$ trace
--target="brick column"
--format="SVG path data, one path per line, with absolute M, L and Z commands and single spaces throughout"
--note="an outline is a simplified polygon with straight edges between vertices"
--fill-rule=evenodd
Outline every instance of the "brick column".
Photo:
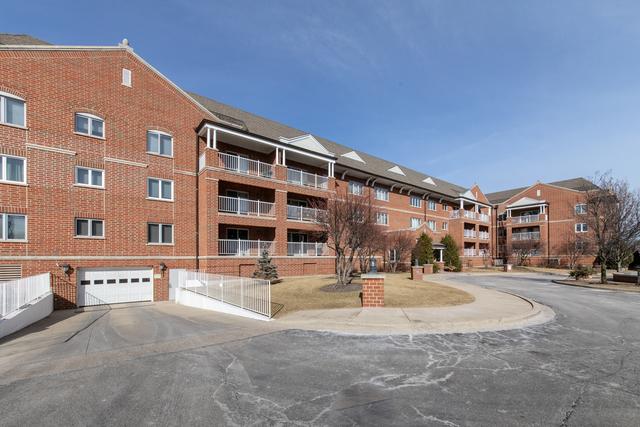
M 412 280 L 418 280 L 418 281 L 422 280 L 423 272 L 423 267 L 419 266 L 412 266 L 411 271 L 411 276 Z
M 424 264 L 423 267 L 423 272 L 425 275 L 429 274 L 433 274 L 433 264 Z
M 275 254 L 272 255 L 286 256 L 287 254 L 287 192 L 283 190 L 277 189 L 275 192 L 276 224 L 275 233 L 275 238 L 276 243 L 275 248 Z
M 361 276 L 362 278 L 362 304 L 363 308 L 384 307 L 384 274 L 365 274 Z

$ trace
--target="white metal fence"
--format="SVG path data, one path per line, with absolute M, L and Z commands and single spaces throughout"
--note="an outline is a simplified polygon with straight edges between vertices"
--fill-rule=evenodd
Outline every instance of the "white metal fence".
M 490 216 L 487 214 L 478 213 L 473 211 L 463 210 L 455 210 L 450 213 L 450 218 L 455 219 L 463 217 L 467 219 L 478 220 L 482 222 L 490 222 Z
M 517 241 L 539 240 L 540 240 L 540 232 L 521 232 L 517 233 L 513 233 L 512 236 L 512 240 Z
M 488 240 L 490 239 L 490 235 L 489 232 L 484 231 L 480 231 L 479 234 L 479 238 L 483 240 Z
M 288 242 L 287 247 L 287 256 L 322 256 L 327 254 L 327 247 L 326 243 L 314 242 Z
M 275 217 L 275 205 L 274 203 L 224 196 L 219 196 L 219 200 L 218 211 L 220 212 L 244 215 L 266 217 Z
M 512 223 L 514 224 L 527 223 L 537 222 L 541 219 L 539 214 L 535 214 L 533 215 L 527 215 L 512 217 Z
M 3 317 L 44 296 L 51 292 L 50 273 L 43 274 L 7 282 L 0 282 L 0 317 Z
M 287 208 L 287 218 L 293 220 L 302 221 L 317 222 L 321 216 L 327 212 L 313 208 L 302 207 L 298 206 L 288 205 Z
M 272 255 L 276 243 L 272 241 L 252 240 L 219 239 L 219 255 L 236 256 L 260 256 L 265 249 Z
M 225 153 L 218 153 L 219 159 L 219 165 L 225 169 L 234 171 L 239 173 L 270 178 L 274 177 L 273 165 L 239 156 Z
M 287 178 L 288 182 L 293 183 L 300 185 L 312 187 L 322 189 L 328 189 L 328 177 L 309 173 L 302 171 L 294 169 L 287 169 Z
M 227 276 L 199 271 L 189 270 L 181 270 L 178 277 L 179 287 L 231 305 L 263 315 L 271 319 L 271 302 L 270 281 L 268 280 Z
M 464 229 L 463 233 L 464 237 L 471 238 L 476 238 L 477 236 L 476 230 Z

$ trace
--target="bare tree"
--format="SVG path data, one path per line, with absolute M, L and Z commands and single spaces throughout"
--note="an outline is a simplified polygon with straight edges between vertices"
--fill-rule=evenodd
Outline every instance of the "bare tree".
M 381 226 L 371 227 L 371 232 L 365 236 L 360 249 L 359 249 L 357 254 L 359 261 L 361 274 L 369 271 L 369 260 L 377 253 L 384 251 L 386 238 Z
M 520 240 L 512 241 L 509 252 L 515 257 L 515 264 L 520 266 L 529 265 L 531 256 L 539 254 L 542 250 L 542 243 L 538 240 L 530 239 L 532 240 Z
M 570 232 L 565 235 L 565 240 L 563 243 L 562 251 L 567 257 L 568 266 L 573 269 L 579 264 L 580 259 L 593 253 L 592 244 L 592 238 L 589 236 L 586 237 L 578 236 L 574 233 Z
M 401 264 L 407 262 L 416 243 L 416 239 L 412 232 L 406 231 L 391 232 L 386 235 L 386 246 L 385 251 L 394 255 L 389 257 L 389 264 L 392 272 L 394 273 L 397 271 L 397 267 Z
M 595 187 L 588 190 L 586 198 L 587 211 L 586 220 L 589 230 L 592 234 L 597 256 L 601 265 L 600 274 L 600 283 L 607 283 L 606 269 L 608 264 L 615 263 L 619 271 L 624 261 L 631 258 L 640 235 L 640 194 L 637 189 L 632 189 L 627 181 L 614 178 L 608 173 L 595 176 L 593 180 Z
M 324 209 L 318 216 L 318 223 L 327 237 L 327 246 L 334 250 L 336 258 L 336 269 L 337 281 L 336 286 L 345 286 L 350 283 L 355 258 L 367 240 L 369 236 L 376 232 L 377 228 L 375 211 L 369 198 L 346 193 L 347 194 L 335 194 L 327 200 L 326 206 L 323 202 Z

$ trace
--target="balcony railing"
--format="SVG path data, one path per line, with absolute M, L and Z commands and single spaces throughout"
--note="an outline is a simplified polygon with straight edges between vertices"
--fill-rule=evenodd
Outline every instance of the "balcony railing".
M 313 208 L 302 207 L 298 206 L 288 205 L 287 208 L 287 218 L 291 220 L 310 222 L 318 222 L 319 218 L 326 213 L 326 211 Z
M 274 172 L 273 165 L 255 160 L 248 159 L 240 156 L 224 153 L 218 153 L 219 166 L 227 170 L 228 170 L 243 174 L 268 178 L 274 177 Z
M 317 243 L 301 242 L 288 242 L 287 247 L 287 256 L 322 256 L 327 255 L 327 247 L 326 243 L 322 243 L 318 242 Z
M 540 221 L 540 216 L 539 214 L 535 214 L 533 215 L 525 215 L 512 217 L 512 223 L 514 224 L 531 223 Z
M 490 239 L 490 235 L 489 232 L 481 231 L 479 233 L 479 238 L 483 240 L 488 240 Z
M 517 241 L 540 240 L 540 233 L 539 231 L 537 232 L 524 232 L 512 233 L 512 241 Z
M 450 217 L 452 219 L 462 218 L 476 220 L 488 223 L 490 219 L 489 215 L 466 210 L 455 210 L 451 212 Z
M 464 257 L 473 257 L 489 255 L 489 251 L 486 249 L 480 249 L 468 248 L 464 248 L 463 253 Z
M 463 234 L 465 238 L 475 238 L 477 237 L 477 233 L 475 230 L 465 229 L 464 230 Z
M 275 246 L 275 242 L 271 241 L 253 240 L 219 239 L 219 255 L 232 256 L 260 256 L 265 249 L 271 254 L 273 253 Z
M 220 212 L 241 215 L 264 217 L 275 217 L 275 204 L 268 202 L 223 196 L 219 196 L 219 200 L 218 211 Z
M 306 172 L 294 169 L 287 169 L 287 181 L 294 184 L 321 189 L 328 189 L 328 177 L 320 175 L 308 173 Z

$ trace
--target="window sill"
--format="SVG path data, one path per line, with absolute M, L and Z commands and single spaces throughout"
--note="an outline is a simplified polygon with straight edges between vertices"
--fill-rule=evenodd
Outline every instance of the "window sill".
M 105 238 L 104 236 L 100 237 L 96 236 L 76 236 L 78 235 L 74 236 L 75 239 L 88 240 L 105 240 Z
M 20 182 L 8 181 L 4 181 L 0 180 L 0 184 L 13 185 L 15 186 L 28 187 L 28 185 L 25 181 L 24 183 Z
M 6 239 L 2 239 L 1 238 L 0 243 L 29 243 L 28 240 L 20 240 Z
M 145 152 L 149 155 L 150 155 L 163 158 L 172 159 L 175 157 L 172 155 L 166 155 L 153 152 L 146 151 L 148 152 Z
M 175 244 L 173 243 L 147 243 L 147 246 L 175 246 Z
M 81 184 L 76 183 L 72 185 L 75 187 L 84 188 L 99 190 L 105 190 L 105 187 L 103 186 L 96 186 Z
M 74 131 L 73 133 L 76 135 L 94 139 L 102 140 L 105 141 L 106 139 L 104 136 L 100 137 L 101 136 L 96 136 L 88 134 L 86 134 Z
M 28 130 L 29 129 L 25 126 L 8 123 L 0 122 L 0 126 L 1 125 L 18 129 L 24 130 Z
M 146 197 L 146 200 L 153 201 L 163 202 L 168 203 L 172 203 L 175 201 L 172 199 L 162 199 L 156 198 Z

